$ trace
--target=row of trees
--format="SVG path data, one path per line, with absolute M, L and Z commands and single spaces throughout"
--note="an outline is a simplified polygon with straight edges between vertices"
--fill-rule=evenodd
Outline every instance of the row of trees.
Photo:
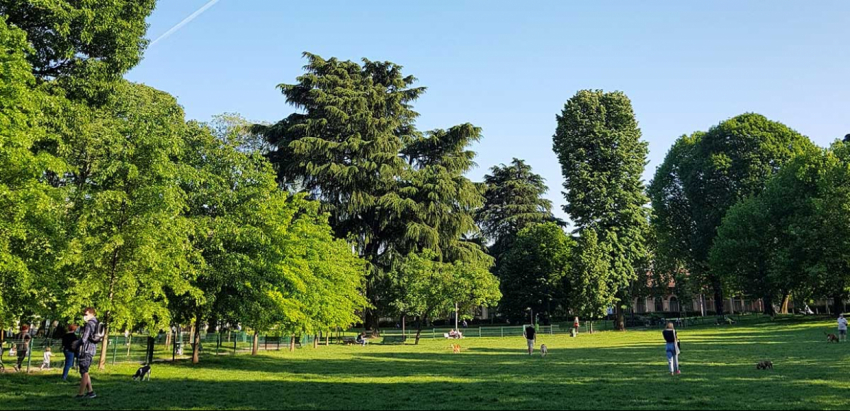
M 120 79 L 139 59 L 144 46 L 145 18 L 153 8 L 153 1 L 70 2 L 28 2 L 0 1 L 0 204 L 4 210 L 0 225 L 0 328 L 42 317 L 69 322 L 80 321 L 82 307 L 95 306 L 108 330 L 168 330 L 172 324 L 195 324 L 196 334 L 206 325 L 245 324 L 257 334 L 266 331 L 315 334 L 356 323 L 358 311 L 369 305 L 363 296 L 365 264 L 343 239 L 336 239 L 321 205 L 302 194 L 292 194 L 278 187 L 274 167 L 257 148 L 263 146 L 245 122 L 228 115 L 211 124 L 187 122 L 177 101 L 167 93 Z M 108 344 L 105 338 L 100 363 L 103 367 Z

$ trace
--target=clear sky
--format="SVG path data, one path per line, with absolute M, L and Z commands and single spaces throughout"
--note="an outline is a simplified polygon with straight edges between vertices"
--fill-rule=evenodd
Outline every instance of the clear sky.
M 429 90 L 414 106 L 421 115 L 418 128 L 425 130 L 470 122 L 484 129 L 484 139 L 475 147 L 479 168 L 469 176 L 477 180 L 493 165 L 523 158 L 548 180 L 549 194 L 563 218 L 560 167 L 551 149 L 556 117 L 569 97 L 581 89 L 622 90 L 630 97 L 650 152 L 645 178 L 649 179 L 676 138 L 744 112 L 756 112 L 786 124 L 824 146 L 850 132 L 850 1 L 717 0 L 700 2 L 662 1 L 645 2 L 627 1 L 347 1 L 220 0 L 196 18 L 152 47 L 127 78 L 177 95 L 189 118 L 205 120 L 221 112 L 237 112 L 254 121 L 277 121 L 291 112 L 275 85 L 292 82 L 301 72 L 303 51 L 344 59 L 388 60 L 400 64 Z M 209 0 L 161 0 L 150 19 L 149 38 L 156 39 L 204 5 Z

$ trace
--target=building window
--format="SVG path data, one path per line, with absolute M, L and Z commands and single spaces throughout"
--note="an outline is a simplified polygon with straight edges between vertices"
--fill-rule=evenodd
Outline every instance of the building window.
M 679 302 L 676 297 L 670 297 L 669 302 L 669 311 L 672 312 L 680 312 L 680 306 Z
M 638 298 L 637 300 L 636 309 L 637 313 L 641 314 L 646 312 L 646 299 L 644 298 Z
M 663 312 L 664 310 L 663 299 L 660 297 L 656 297 L 655 300 L 655 312 Z

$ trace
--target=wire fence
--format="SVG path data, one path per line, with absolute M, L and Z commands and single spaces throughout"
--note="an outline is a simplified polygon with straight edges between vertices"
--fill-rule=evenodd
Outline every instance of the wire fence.
M 172 334 L 112 336 L 108 338 L 106 362 L 110 364 L 129 363 L 144 363 L 191 359 L 195 342 L 191 333 L 181 332 Z M 43 370 L 62 369 L 66 363 L 61 340 L 48 338 L 33 338 L 27 343 L 19 339 L 8 339 L 0 345 L 0 372 L 8 372 L 20 363 L 20 372 L 37 372 Z M 300 348 L 312 345 L 356 344 L 362 329 L 349 329 L 313 336 L 287 336 L 257 335 L 257 351 L 276 351 Z M 627 318 L 627 329 L 661 328 L 668 322 L 674 322 L 678 328 L 725 325 L 741 322 L 749 323 L 772 320 L 767 316 L 751 314 L 723 317 L 693 317 L 671 318 L 637 317 Z M 224 332 L 220 333 L 202 333 L 197 338 L 199 356 L 250 354 L 253 349 L 253 335 L 245 332 Z M 520 337 L 524 335 L 525 326 L 482 326 L 474 328 L 460 328 L 460 336 L 452 333 L 454 329 L 445 327 L 422 329 L 420 339 L 485 338 Z M 409 343 L 416 338 L 417 328 L 403 329 L 383 329 L 378 336 L 368 335 L 365 341 L 369 344 L 390 344 Z M 617 328 L 613 320 L 584 321 L 577 331 L 583 333 L 594 331 L 609 331 Z M 572 333 L 573 323 L 563 323 L 536 327 L 538 335 L 554 335 Z M 52 354 L 49 363 L 45 361 L 44 354 L 49 347 Z

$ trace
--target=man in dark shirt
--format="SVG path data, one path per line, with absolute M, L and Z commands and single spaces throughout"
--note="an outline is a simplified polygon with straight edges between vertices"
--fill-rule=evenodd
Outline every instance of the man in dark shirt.
M 530 325 L 524 329 L 524 335 L 527 341 L 528 347 L 528 354 L 533 356 L 533 352 L 536 340 L 536 331 L 533 325 Z
M 89 369 L 92 364 L 97 348 L 97 344 L 93 339 L 97 332 L 98 322 L 94 308 L 86 308 L 84 311 L 84 317 L 85 323 L 79 343 L 79 359 L 78 363 L 81 376 L 80 387 L 76 399 L 87 398 L 92 399 L 97 397 L 93 390 L 89 373 Z
M 21 328 L 21 332 L 18 337 L 17 350 L 17 362 L 14 368 L 16 372 L 20 372 L 22 367 L 23 362 L 26 358 L 28 354 L 30 346 L 31 338 L 29 327 L 30 326 L 24 325 Z

